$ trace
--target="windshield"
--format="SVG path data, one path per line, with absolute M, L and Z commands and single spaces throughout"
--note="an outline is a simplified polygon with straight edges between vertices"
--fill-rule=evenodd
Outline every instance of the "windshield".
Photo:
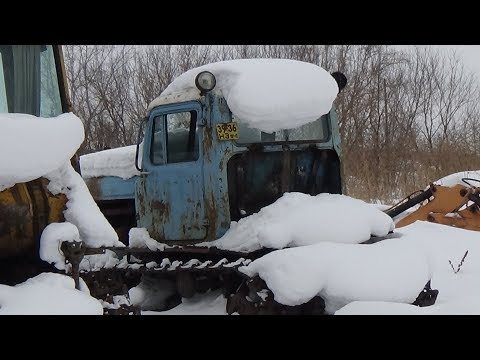
M 239 138 L 237 142 L 241 144 L 246 144 L 266 142 L 324 142 L 328 140 L 329 136 L 329 128 L 328 124 L 329 118 L 328 114 L 324 115 L 315 121 L 294 129 L 282 130 L 271 133 L 267 133 L 247 126 L 247 125 L 240 121 L 239 122 L 232 113 L 232 121 L 237 122 L 238 128 Z
M 37 116 L 48 117 L 56 116 L 62 113 L 62 107 L 53 49 L 51 45 L 0 45 L 0 113 L 24 113 Z

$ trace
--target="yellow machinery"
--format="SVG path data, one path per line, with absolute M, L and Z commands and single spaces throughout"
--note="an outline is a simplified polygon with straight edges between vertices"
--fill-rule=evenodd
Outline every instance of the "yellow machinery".
M 71 111 L 71 106 L 68 95 L 65 71 L 61 45 L 0 45 L 0 113 L 23 113 L 38 116 L 43 118 L 57 116 L 62 113 Z M 38 258 L 39 238 L 44 228 L 50 223 L 64 221 L 63 212 L 67 198 L 62 194 L 54 196 L 47 190 L 48 180 L 43 177 L 26 183 L 19 183 L 12 187 L 0 192 L 0 283 L 9 283 L 21 281 L 34 273 L 40 262 Z
M 396 227 L 399 228 L 410 224 L 418 220 L 433 222 L 470 230 L 480 231 L 480 188 L 472 185 L 471 182 L 478 180 L 472 179 L 464 178 L 465 185 L 458 184 L 451 187 L 431 184 L 426 190 L 413 194 L 386 211 L 387 214 L 394 218 L 415 205 L 421 204 L 419 208 L 407 215 L 397 222 Z
M 65 195 L 61 194 L 54 196 L 47 190 L 48 180 L 44 178 L 40 178 L 26 183 L 20 183 L 10 188 L 0 192 L 0 259 L 6 257 L 21 255 L 25 255 L 25 252 L 38 250 L 38 241 L 43 230 L 47 225 L 53 222 L 64 222 L 63 213 L 66 201 Z

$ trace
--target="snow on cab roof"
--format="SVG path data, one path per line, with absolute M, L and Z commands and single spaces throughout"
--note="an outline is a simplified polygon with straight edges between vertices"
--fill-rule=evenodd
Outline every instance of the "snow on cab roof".
M 238 120 L 244 122 L 249 126 L 267 132 L 272 132 L 284 129 L 291 129 L 314 121 L 331 110 L 334 101 L 339 91 L 337 83 L 333 77 L 323 68 L 311 63 L 285 59 L 238 59 L 209 64 L 189 70 L 178 77 L 163 91 L 161 95 L 150 103 L 148 111 L 159 105 L 191 100 L 200 99 L 200 92 L 195 85 L 195 78 L 201 71 L 209 71 L 216 76 L 216 87 L 212 90 L 215 94 L 223 96 L 232 112 Z
M 271 248 L 280 249 L 288 247 L 304 246 L 324 242 L 360 243 L 369 240 L 371 236 L 386 236 L 395 227 L 392 219 L 386 214 L 375 207 L 361 200 L 352 198 L 346 195 L 322 193 L 314 196 L 297 192 L 286 193 L 275 202 L 262 208 L 259 212 L 231 223 L 231 227 L 224 236 L 214 241 L 197 244 L 197 246 L 214 246 L 221 249 L 242 252 L 251 252 L 264 248 Z M 349 218 L 349 226 L 343 226 L 345 218 Z

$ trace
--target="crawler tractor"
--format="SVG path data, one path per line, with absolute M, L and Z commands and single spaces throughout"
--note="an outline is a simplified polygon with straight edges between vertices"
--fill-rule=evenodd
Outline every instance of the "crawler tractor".
M 152 239 L 157 240 L 161 249 L 157 251 L 129 246 L 122 248 L 95 249 L 87 248 L 82 244 L 64 243 L 63 250 L 74 271 L 86 281 L 95 297 L 106 299 L 122 293 L 139 282 L 142 275 L 160 279 L 169 279 L 176 285 L 176 297 L 189 298 L 200 292 L 221 288 L 228 299 L 227 312 L 247 313 L 323 312 L 322 301 L 318 298 L 294 309 L 269 301 L 261 301 L 263 281 L 249 279 L 236 269 L 272 250 L 264 248 L 253 252 L 230 251 L 199 245 L 221 238 L 228 230 L 232 221 L 237 221 L 256 212 L 280 198 L 285 192 L 299 192 L 315 195 L 321 193 L 341 194 L 340 139 L 336 112 L 333 108 L 315 121 L 296 128 L 269 133 L 247 126 L 233 114 L 222 94 L 214 91 L 216 80 L 212 73 L 205 71 L 198 74 L 195 82 L 198 89 L 161 96 L 153 101 L 144 120 L 144 136 L 140 131 L 135 159 L 138 175 L 128 179 L 116 176 L 84 177 L 91 193 L 106 217 L 117 230 L 123 242 L 128 245 L 128 230 L 134 227 L 145 228 Z M 126 258 L 129 263 L 110 269 L 81 271 L 80 262 L 84 255 L 103 253 L 107 250 L 114 251 L 119 259 Z M 337 72 L 332 74 L 338 85 L 338 91 L 342 90 L 347 80 L 343 74 Z

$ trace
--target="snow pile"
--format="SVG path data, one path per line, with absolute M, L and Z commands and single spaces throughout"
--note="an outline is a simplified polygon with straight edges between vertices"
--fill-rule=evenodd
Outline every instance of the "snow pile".
M 80 241 L 80 236 L 77 227 L 70 223 L 66 222 L 64 223 L 52 223 L 47 226 L 42 233 L 40 240 L 40 258 L 47 262 L 55 265 L 55 267 L 61 270 L 66 270 L 65 259 L 60 250 L 61 242 L 66 241 Z
M 330 111 L 339 90 L 336 80 L 324 69 L 314 64 L 299 61 L 283 59 L 238 59 L 209 64 L 190 70 L 176 78 L 162 93 L 159 98 L 153 101 L 149 106 L 149 110 L 162 103 L 162 98 L 177 93 L 189 93 L 193 91 L 199 92 L 195 85 L 195 78 L 201 71 L 209 71 L 216 76 L 216 86 L 213 91 L 218 94 L 223 96 L 234 116 L 249 126 L 269 133 L 283 129 L 292 129 L 316 120 Z
M 480 297 L 480 289 L 477 285 L 480 281 L 480 232 L 461 229 L 422 221 L 418 221 L 410 225 L 396 230 L 403 242 L 413 244 L 421 251 L 427 255 L 432 275 L 431 287 L 440 291 L 436 303 L 441 304 L 456 300 L 460 297 L 464 298 L 471 297 Z M 468 252 L 458 273 L 454 273 L 453 267 L 456 271 L 467 250 Z
M 370 203 L 370 205 L 383 212 L 384 212 L 392 207 L 392 205 L 383 204 L 379 203 Z
M 151 238 L 146 228 L 132 228 L 129 232 L 129 246 L 132 248 L 147 248 L 152 251 L 163 251 L 165 248 L 170 247 L 155 240 Z
M 258 250 L 263 247 L 280 249 L 286 247 L 310 245 L 320 242 L 361 243 L 370 239 L 371 235 L 378 236 L 384 236 L 394 229 L 394 224 L 390 217 L 370 204 L 344 195 L 332 194 L 321 194 L 314 196 L 301 193 L 285 193 L 282 197 L 272 204 L 263 208 L 257 213 L 232 223 L 231 227 L 223 237 L 213 242 L 198 244 L 200 246 L 214 246 L 221 249 L 245 252 Z
M 426 307 L 418 307 L 413 305 L 397 303 L 383 302 L 362 302 L 360 301 L 352 302 L 336 312 L 335 315 L 480 315 L 480 297 L 470 297 L 466 298 L 459 298 L 443 304 L 436 304 Z
M 25 114 L 2 114 L 0 116 L 0 154 L 0 191 L 10 187 L 17 183 L 27 182 L 40 177 L 58 168 L 71 158 L 84 140 L 84 132 L 83 125 L 80 119 L 71 113 L 67 113 L 51 118 L 42 118 Z
M 129 146 L 106 150 L 84 155 L 80 157 L 80 164 L 82 176 L 85 179 L 104 176 L 114 176 L 127 179 L 140 174 L 135 165 L 136 145 Z M 142 152 L 142 147 L 139 148 L 139 164 L 141 164 Z
M 333 313 L 341 307 L 355 300 L 368 300 L 410 303 L 414 301 L 430 278 L 428 263 L 424 253 L 418 251 L 414 244 L 406 244 L 398 238 L 369 245 L 361 244 L 348 244 L 322 243 L 314 245 L 276 251 L 268 254 L 239 270 L 250 276 L 259 275 L 267 284 L 274 294 L 274 299 L 283 304 L 293 306 L 307 302 L 318 294 L 325 300 L 327 313 Z
M 480 233 L 432 223 L 419 221 L 397 230 L 395 239 L 389 239 L 373 244 L 345 244 L 325 243 L 273 252 L 239 269 L 250 276 L 259 275 L 273 292 L 275 300 L 286 305 L 295 305 L 307 302 L 317 294 L 325 299 L 327 313 L 333 313 L 351 302 L 355 302 L 338 313 L 414 313 L 480 313 L 480 308 L 472 299 L 480 299 L 480 289 L 477 285 L 480 281 Z M 429 279 L 432 288 L 439 291 L 435 306 L 429 310 L 418 310 L 409 306 L 417 297 Z M 464 257 L 463 265 L 459 265 Z
M 0 314 L 7 315 L 103 315 L 103 309 L 101 303 L 90 295 L 85 283 L 81 282 L 81 291 L 75 289 L 73 278 L 64 275 L 49 273 L 43 273 L 33 278 L 29 279 L 25 282 L 15 286 L 0 285 Z
M 476 171 L 464 171 L 452 174 L 449 175 L 434 182 L 434 184 L 452 187 L 458 184 L 465 186 L 469 186 L 461 179 L 464 178 L 475 179 L 478 181 L 467 180 L 472 186 L 476 187 L 480 186 L 480 170 Z
M 333 314 L 338 315 L 414 315 L 427 314 L 424 310 L 431 311 L 432 306 L 423 308 L 409 304 L 377 301 L 353 301 L 340 309 Z
M 54 195 L 61 193 L 65 194 L 68 200 L 64 214 L 65 220 L 75 225 L 78 229 L 80 237 L 89 247 L 112 246 L 124 246 L 118 239 L 118 235 L 99 209 L 82 178 L 73 168 L 68 161 L 60 168 L 45 175 L 50 181 L 47 189 Z
M 124 247 L 125 245 L 118 240 L 118 235 L 99 209 L 82 178 L 73 168 L 68 161 L 60 168 L 44 176 L 50 180 L 48 190 L 54 195 L 61 193 L 65 194 L 68 200 L 64 211 L 65 223 L 57 223 L 49 224 L 43 231 L 40 242 L 40 258 L 52 264 L 59 269 L 69 270 L 65 267 L 65 259 L 60 250 L 61 241 L 77 241 L 81 240 L 89 247 L 115 246 Z M 82 269 L 92 269 L 104 266 L 110 267 L 117 266 L 120 261 L 112 251 L 106 251 L 106 254 L 85 256 L 80 265 Z
M 82 178 L 72 167 L 69 161 L 61 168 L 44 176 L 50 180 L 48 190 L 54 195 L 61 193 L 65 194 L 68 200 L 64 211 L 65 223 L 50 223 L 43 231 L 40 241 L 40 255 L 41 259 L 53 264 L 58 269 L 67 270 L 64 257 L 60 250 L 61 241 L 83 241 L 87 247 L 95 247 L 111 246 L 124 247 L 125 245 L 118 240 L 118 235 L 99 209 Z M 80 265 L 81 269 L 95 269 L 103 266 L 108 267 L 118 266 L 122 260 L 117 258 L 112 251 L 107 250 L 105 254 L 85 256 Z

